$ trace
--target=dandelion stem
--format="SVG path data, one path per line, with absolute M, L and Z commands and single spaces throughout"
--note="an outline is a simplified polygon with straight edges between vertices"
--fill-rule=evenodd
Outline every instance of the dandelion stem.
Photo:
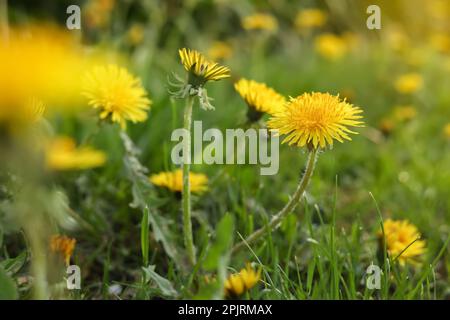
M 186 99 L 184 114 L 184 129 L 188 131 L 189 133 L 185 142 L 186 143 L 183 156 L 182 170 L 183 172 L 183 188 L 182 195 L 183 217 L 183 225 L 184 241 L 190 262 L 193 265 L 195 265 L 196 261 L 194 245 L 193 240 L 192 230 L 191 213 L 191 200 L 189 176 L 190 170 L 191 144 L 191 134 L 190 136 L 192 117 L 192 110 L 193 106 L 194 98 L 189 95 Z
M 262 227 L 254 232 L 250 235 L 244 240 L 233 247 L 232 253 L 236 253 L 241 249 L 251 243 L 259 239 L 264 235 L 275 230 L 279 227 L 281 222 L 286 215 L 294 210 L 304 194 L 305 191 L 312 176 L 317 158 L 318 150 L 314 148 L 309 153 L 305 171 L 299 183 L 295 192 L 289 202 L 284 206 L 282 210 L 272 217 L 270 221 L 266 226 Z

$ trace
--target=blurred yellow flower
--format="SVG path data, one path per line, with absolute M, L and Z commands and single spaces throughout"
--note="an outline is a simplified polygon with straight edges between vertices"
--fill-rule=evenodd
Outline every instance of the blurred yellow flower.
M 282 142 L 301 147 L 306 145 L 310 148 L 316 149 L 319 147 L 324 148 L 328 145 L 332 146 L 334 139 L 340 142 L 344 139 L 351 140 L 349 133 L 355 134 L 357 133 L 348 129 L 348 126 L 361 127 L 363 125 L 361 113 L 361 109 L 350 104 L 336 96 L 331 95 L 327 93 L 305 93 L 295 98 L 291 98 L 289 102 L 286 104 L 269 119 L 268 126 L 273 130 L 278 130 L 280 135 L 288 135 Z
M 242 27 L 247 30 L 261 30 L 274 31 L 278 29 L 278 23 L 275 17 L 269 14 L 261 13 L 256 13 L 251 15 L 250 15 L 243 18 L 242 23 Z
M 88 98 L 88 104 L 97 109 L 101 109 L 100 114 L 100 119 L 108 119 L 114 122 L 119 123 L 122 129 L 126 129 L 126 121 L 139 122 L 144 122 L 147 118 L 147 113 L 152 101 L 148 99 L 146 90 L 142 86 L 140 80 L 132 75 L 124 68 L 114 65 L 107 66 L 97 66 L 85 76 L 83 89 L 84 87 L 83 95 Z
M 92 62 L 92 57 L 87 57 L 74 36 L 67 30 L 63 30 L 51 25 L 33 25 L 17 28 L 11 28 L 9 41 L 0 41 L 0 120 L 21 117 L 26 113 L 23 109 L 29 100 L 36 97 L 45 101 L 47 106 L 53 110 L 64 111 L 69 111 L 81 101 L 79 95 L 81 87 L 80 80 L 83 72 Z
M 250 290 L 252 288 L 257 284 L 260 279 L 261 273 L 261 269 L 257 271 L 254 270 L 248 262 L 245 269 L 241 269 L 239 273 L 232 274 L 226 279 L 224 287 L 225 291 L 225 295 L 228 297 L 237 297 L 241 295 L 246 291 Z
M 101 28 L 106 26 L 110 21 L 112 11 L 115 5 L 115 0 L 89 0 L 85 8 L 83 8 L 83 13 L 85 14 L 85 18 L 87 26 L 91 28 Z
M 422 237 L 418 231 L 417 227 L 405 220 L 398 220 L 386 219 L 383 224 L 387 250 L 391 258 L 393 259 L 397 258 L 401 265 L 408 263 L 416 264 L 420 256 L 426 252 L 426 242 L 423 240 L 417 240 Z M 378 235 L 382 241 L 383 232 L 379 230 Z
M 106 157 L 105 153 L 86 146 L 84 147 L 76 148 L 75 141 L 69 137 L 58 137 L 49 143 L 46 150 L 46 162 L 47 168 L 58 171 L 71 170 L 80 170 L 98 167 L 104 165 L 106 161 Z
M 247 104 L 249 108 L 257 112 L 258 119 L 252 119 L 257 121 L 262 115 L 264 113 L 272 114 L 280 108 L 286 101 L 284 97 L 273 89 L 267 86 L 266 84 L 242 78 L 237 82 L 236 82 L 234 86 L 236 90 L 241 96 Z
M 396 120 L 401 121 L 407 121 L 412 119 L 416 117 L 417 113 L 417 109 L 413 106 L 407 105 L 405 106 L 396 106 L 393 111 L 393 115 Z
M 395 82 L 395 87 L 398 92 L 401 93 L 405 94 L 417 92 L 419 90 L 423 87 L 423 79 L 421 75 L 417 73 L 408 73 L 398 77 Z
M 53 235 L 50 240 L 50 248 L 52 252 L 59 254 L 63 257 L 64 261 L 67 266 L 70 264 L 70 259 L 72 255 L 75 248 L 76 243 L 76 239 L 68 237 L 64 235 Z
M 343 38 L 330 33 L 326 33 L 316 37 L 315 42 L 315 48 L 318 53 L 325 58 L 331 60 L 337 60 L 344 56 L 348 52 L 348 47 L 347 42 Z
M 450 123 L 449 123 L 444 126 L 444 130 L 443 131 L 445 136 L 450 139 Z
M 411 46 L 411 41 L 408 35 L 399 27 L 392 27 L 384 29 L 383 37 L 385 38 L 383 38 L 388 47 L 397 52 L 403 52 L 409 50 Z
M 136 45 L 140 44 L 143 40 L 145 35 L 145 30 L 143 25 L 138 23 L 134 23 L 129 29 L 127 33 L 127 38 L 128 42 L 132 45 Z
M 183 185 L 182 174 L 182 169 L 178 169 L 174 171 L 159 172 L 161 173 L 151 175 L 149 178 L 150 182 L 157 186 L 166 188 L 174 192 L 182 192 Z M 190 189 L 192 193 L 202 193 L 208 189 L 208 179 L 206 175 L 202 174 L 198 174 L 190 172 L 189 177 Z
M 185 70 L 189 72 L 190 82 L 198 85 L 202 85 L 208 81 L 217 81 L 226 78 L 230 77 L 230 71 L 228 67 L 222 66 L 217 63 L 207 60 L 205 56 L 198 52 L 198 51 L 185 48 L 179 50 L 179 54 L 183 65 Z
M 233 53 L 233 49 L 232 48 L 228 43 L 221 41 L 217 41 L 212 44 L 208 51 L 208 57 L 214 61 L 215 60 L 222 60 L 230 58 Z
M 327 18 L 327 14 L 323 11 L 319 9 L 303 9 L 297 13 L 294 24 L 299 31 L 306 29 L 317 28 L 323 26 L 326 22 Z
M 450 52 L 450 37 L 448 34 L 442 33 L 433 33 L 430 37 L 430 44 L 435 50 L 439 52 L 446 53 Z

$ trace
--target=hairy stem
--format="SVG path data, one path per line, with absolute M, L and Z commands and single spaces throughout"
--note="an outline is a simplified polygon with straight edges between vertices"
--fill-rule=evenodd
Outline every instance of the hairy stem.
M 304 194 L 313 173 L 317 157 L 318 151 L 317 149 L 313 149 L 309 153 L 305 171 L 299 183 L 295 192 L 289 202 L 284 206 L 282 210 L 272 217 L 270 221 L 266 226 L 262 227 L 254 232 L 250 235 L 244 240 L 233 247 L 232 253 L 235 253 L 244 247 L 248 244 L 252 243 L 259 239 L 266 234 L 275 230 L 279 227 L 281 222 L 286 215 L 294 210 Z
M 190 168 L 191 146 L 191 137 L 190 130 L 191 132 L 192 112 L 194 98 L 189 95 L 186 99 L 186 103 L 184 113 L 184 129 L 188 131 L 186 143 L 183 156 L 183 161 L 182 165 L 183 177 L 182 203 L 183 211 L 183 224 L 184 242 L 191 265 L 195 265 L 196 262 L 195 251 L 192 232 L 191 211 L 191 200 L 189 176 Z

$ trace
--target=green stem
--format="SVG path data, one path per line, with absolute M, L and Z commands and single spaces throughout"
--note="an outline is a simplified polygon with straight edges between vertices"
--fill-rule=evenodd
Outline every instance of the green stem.
M 183 217 L 183 224 L 184 242 L 188 255 L 191 264 L 195 265 L 196 261 L 194 245 L 193 240 L 192 230 L 191 213 L 191 200 L 189 176 L 190 169 L 191 147 L 191 133 L 192 111 L 194 99 L 190 95 L 186 99 L 186 103 L 184 113 L 184 129 L 188 131 L 187 139 L 184 151 L 183 158 L 182 168 L 183 174 L 183 188 L 182 195 Z
M 287 214 L 293 211 L 301 199 L 307 187 L 313 173 L 318 153 L 318 149 L 313 149 L 309 153 L 305 172 L 300 181 L 295 192 L 289 202 L 284 206 L 282 210 L 272 217 L 269 223 L 265 226 L 257 230 L 250 235 L 244 240 L 233 247 L 232 253 L 235 253 L 247 245 L 257 240 L 266 234 L 273 231 L 279 227 L 281 222 Z

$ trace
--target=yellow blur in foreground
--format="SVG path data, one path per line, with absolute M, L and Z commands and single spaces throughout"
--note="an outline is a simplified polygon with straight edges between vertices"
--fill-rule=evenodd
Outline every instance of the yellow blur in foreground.
M 99 151 L 87 146 L 77 148 L 73 139 L 68 137 L 58 137 L 49 143 L 46 152 L 46 164 L 48 169 L 55 170 L 82 170 L 102 166 L 106 161 L 106 155 L 101 151 Z
M 26 112 L 21 112 L 29 99 L 39 99 L 50 109 L 66 110 L 75 106 L 82 106 L 80 92 L 80 81 L 83 71 L 94 63 L 94 57 L 86 55 L 74 34 L 68 30 L 60 29 L 51 25 L 34 25 L 26 27 L 17 27 L 10 30 L 8 40 L 0 41 L 0 120 L 22 117 Z

